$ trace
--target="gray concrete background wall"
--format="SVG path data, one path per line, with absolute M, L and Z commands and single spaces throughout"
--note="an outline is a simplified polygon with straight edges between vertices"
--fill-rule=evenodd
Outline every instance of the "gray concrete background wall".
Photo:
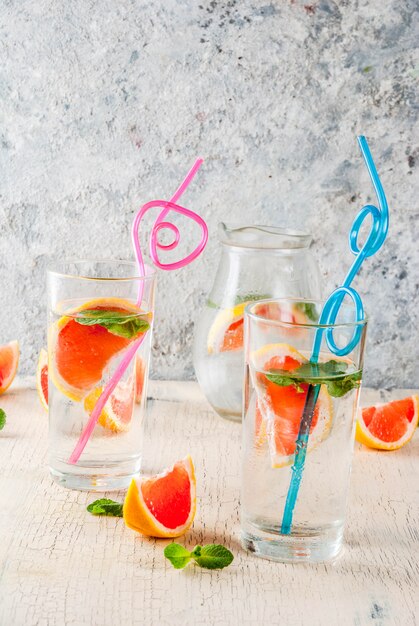
M 309 4 L 296 0 L 255 1 L 243 0 L 155 0 L 151 3 L 131 0 L 68 0 L 2 0 L 0 7 L 0 281 L 1 287 L 0 342 L 18 338 L 22 348 L 21 373 L 34 372 L 38 351 L 45 341 L 45 269 L 51 257 L 131 257 L 129 227 L 137 207 L 149 199 L 168 198 L 198 154 L 206 159 L 203 169 L 184 199 L 184 205 L 201 213 L 209 223 L 211 238 L 205 254 L 191 267 L 174 276 L 160 273 L 153 367 L 154 377 L 192 378 L 191 347 L 194 319 L 208 291 L 217 265 L 217 221 L 297 226 L 303 223 L 314 233 L 313 249 L 320 264 L 326 290 L 335 287 L 352 261 L 346 238 L 355 213 L 365 202 L 376 201 L 355 140 L 360 132 L 367 136 L 388 196 L 391 213 L 391 231 L 385 246 L 376 257 L 365 263 L 356 284 L 371 314 L 366 371 L 367 384 L 378 386 L 418 386 L 419 256 L 417 237 L 419 226 L 419 137 L 418 133 L 419 39 L 419 0 L 322 0 Z

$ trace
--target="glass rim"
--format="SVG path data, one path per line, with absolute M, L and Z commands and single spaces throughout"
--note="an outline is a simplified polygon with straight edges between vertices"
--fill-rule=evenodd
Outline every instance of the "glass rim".
M 152 265 L 145 264 L 146 276 L 139 275 L 138 266 L 137 262 L 123 259 L 106 259 L 84 258 L 82 259 L 67 259 L 57 264 L 58 268 L 52 267 L 47 267 L 47 273 L 54 276 L 71 279 L 90 281 L 116 282 L 143 281 L 145 282 L 154 279 L 156 275 L 156 270 Z M 126 267 L 130 266 L 135 268 L 136 273 L 131 276 L 111 277 L 98 277 L 72 273 L 73 272 L 60 271 L 60 267 L 64 270 L 65 266 L 73 265 L 94 264 L 122 265 Z
M 297 322 L 290 322 L 278 320 L 274 320 L 262 315 L 259 315 L 251 311 L 252 307 L 259 305 L 262 303 L 270 303 L 291 302 L 320 304 L 321 308 L 325 304 L 326 300 L 319 299 L 299 298 L 290 298 L 285 297 L 281 298 L 268 298 L 250 302 L 244 309 L 246 316 L 256 321 L 261 321 L 276 326 L 293 328 L 292 327 L 317 329 L 315 328 L 329 329 L 365 326 L 369 320 L 369 316 L 364 313 L 365 316 L 363 320 L 356 320 L 352 322 L 339 322 L 332 324 L 321 324 L 314 322 L 305 322 L 301 323 Z M 341 304 L 345 309 L 349 309 L 351 305 L 344 303 Z

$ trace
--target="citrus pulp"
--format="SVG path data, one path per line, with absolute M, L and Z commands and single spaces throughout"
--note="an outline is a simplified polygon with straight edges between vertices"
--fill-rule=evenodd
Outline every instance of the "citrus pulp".
M 419 399 L 418 395 L 413 395 L 400 400 L 393 401 L 385 404 L 380 404 L 360 410 L 356 428 L 356 440 L 369 447 L 384 450 L 395 450 L 403 446 L 412 438 L 418 423 L 418 413 Z
M 11 384 L 16 374 L 19 360 L 19 345 L 16 340 L 0 346 L 0 395 L 6 391 Z

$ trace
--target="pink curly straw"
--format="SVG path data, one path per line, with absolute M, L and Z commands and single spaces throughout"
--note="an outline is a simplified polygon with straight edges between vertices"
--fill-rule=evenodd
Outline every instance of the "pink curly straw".
M 140 275 L 145 278 L 146 273 L 139 238 L 139 228 L 141 220 L 150 209 L 157 207 L 163 207 L 152 228 L 150 242 L 150 255 L 155 265 L 163 270 L 169 270 L 182 268 L 194 260 L 204 249 L 208 239 L 208 229 L 204 220 L 195 213 L 176 204 L 177 201 L 188 187 L 203 162 L 202 158 L 197 160 L 180 186 L 169 201 L 154 200 L 143 205 L 134 218 L 132 229 L 132 239 Z M 98 421 L 103 408 L 134 357 L 146 334 L 145 333 L 129 347 L 110 380 L 105 386 L 94 408 L 86 425 L 81 434 L 76 446 L 69 459 L 69 463 L 73 464 L 77 463 Z M 158 260 L 157 248 L 168 250 L 175 248 L 179 244 L 180 236 L 178 228 L 173 224 L 163 220 L 171 210 L 191 218 L 201 226 L 202 232 L 201 240 L 195 250 L 183 259 L 176 262 L 164 264 Z M 171 244 L 162 244 L 158 242 L 157 237 L 159 231 L 164 228 L 171 230 L 176 237 Z M 141 280 L 136 305 L 141 306 L 144 288 L 144 284 Z

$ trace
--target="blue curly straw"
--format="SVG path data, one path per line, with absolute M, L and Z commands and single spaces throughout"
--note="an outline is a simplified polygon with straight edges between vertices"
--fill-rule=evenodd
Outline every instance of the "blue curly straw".
M 358 213 L 352 225 L 349 237 L 349 244 L 351 251 L 356 257 L 341 287 L 334 290 L 324 304 L 318 323 L 320 327 L 316 331 L 310 363 L 317 364 L 324 332 L 329 351 L 338 356 L 344 356 L 350 353 L 356 346 L 360 339 L 362 331 L 362 324 L 357 325 L 349 342 L 342 349 L 336 345 L 333 335 L 334 328 L 322 328 L 321 325 L 332 325 L 336 323 L 336 318 L 345 296 L 349 296 L 355 305 L 356 321 L 361 322 L 364 318 L 364 310 L 361 298 L 356 290 L 350 286 L 365 259 L 375 254 L 382 246 L 387 236 L 389 225 L 389 216 L 387 200 L 374 163 L 367 141 L 364 136 L 358 136 L 358 143 L 372 182 L 380 208 L 373 205 L 365 205 Z M 303 473 L 311 424 L 321 385 L 309 385 L 297 439 L 294 461 L 291 471 L 291 479 L 282 520 L 281 533 L 286 535 L 290 534 L 292 525 L 293 515 Z M 358 245 L 358 236 L 363 223 L 368 215 L 371 215 L 372 221 L 370 232 L 361 249 Z

